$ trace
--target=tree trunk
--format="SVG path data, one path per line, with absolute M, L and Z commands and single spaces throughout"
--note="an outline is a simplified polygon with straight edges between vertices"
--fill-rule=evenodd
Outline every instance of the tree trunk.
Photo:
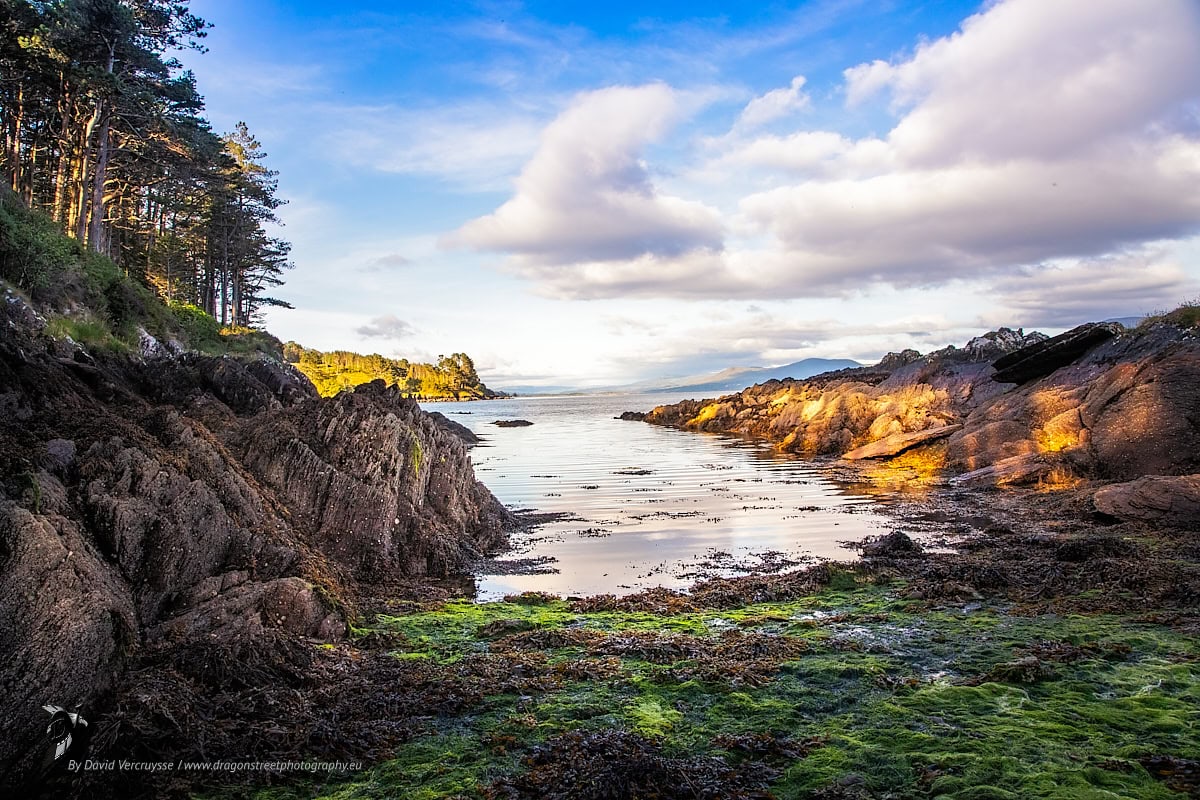
M 110 115 L 106 112 L 103 116 L 99 136 L 97 161 L 92 183 L 91 217 L 88 238 L 89 247 L 93 252 L 104 253 L 106 249 L 104 225 L 105 221 L 106 203 L 104 194 L 110 150 Z
M 82 132 L 80 152 L 74 184 L 75 205 L 72 214 L 72 224 L 69 231 L 81 242 L 86 238 L 88 218 L 89 183 L 92 135 L 103 114 L 103 100 L 98 100 L 92 116 Z
M 52 213 L 52 218 L 62 226 L 66 223 L 68 195 L 68 176 L 71 164 L 70 119 L 71 106 L 70 91 L 63 77 L 62 82 L 62 91 L 58 107 L 60 115 L 61 126 L 58 138 L 58 155 L 55 178 L 55 190 Z

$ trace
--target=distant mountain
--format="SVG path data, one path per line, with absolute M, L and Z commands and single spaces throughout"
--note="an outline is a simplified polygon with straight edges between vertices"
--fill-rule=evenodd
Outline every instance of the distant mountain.
M 501 391 L 507 394 L 524 396 L 557 395 L 583 393 L 588 390 L 575 386 L 557 385 L 550 386 L 506 384 Z
M 734 367 L 710 374 L 685 378 L 667 379 L 647 390 L 654 391 L 692 390 L 699 391 L 737 391 L 769 380 L 786 378 L 803 379 L 825 372 L 863 366 L 859 362 L 847 359 L 808 358 L 787 365 L 766 368 Z
M 1133 328 L 1137 327 L 1139 323 L 1146 319 L 1145 315 L 1139 316 L 1116 317 L 1103 320 L 1106 322 L 1116 322 L 1121 324 L 1127 328 Z

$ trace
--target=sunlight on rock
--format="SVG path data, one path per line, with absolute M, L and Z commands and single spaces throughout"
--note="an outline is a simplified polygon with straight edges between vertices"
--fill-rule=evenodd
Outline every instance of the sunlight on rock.
M 876 492 L 883 493 L 899 491 L 925 493 L 941 481 L 945 473 L 946 463 L 946 448 L 942 446 L 931 446 L 910 450 L 886 461 L 872 463 L 861 472 L 862 477 Z

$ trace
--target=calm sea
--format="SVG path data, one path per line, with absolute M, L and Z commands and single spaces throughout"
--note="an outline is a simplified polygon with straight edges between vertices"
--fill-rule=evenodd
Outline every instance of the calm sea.
M 841 543 L 881 533 L 886 523 L 868 497 L 852 493 L 829 482 L 803 460 L 774 452 L 769 446 L 728 437 L 681 431 L 613 418 L 626 410 L 642 411 L 685 398 L 678 394 L 632 394 L 561 397 L 533 397 L 481 402 L 425 404 L 463 424 L 486 440 L 471 452 L 477 475 L 507 507 L 572 515 L 516 537 L 516 548 L 487 572 L 507 572 L 517 563 L 535 569 L 535 574 L 482 574 L 477 577 L 480 599 L 493 599 L 508 593 L 537 590 L 567 595 L 627 593 L 651 586 L 685 588 L 703 575 L 732 576 L 786 562 L 808 563 L 821 558 L 853 558 Z M 530 427 L 500 428 L 493 420 L 522 419 L 535 423 Z

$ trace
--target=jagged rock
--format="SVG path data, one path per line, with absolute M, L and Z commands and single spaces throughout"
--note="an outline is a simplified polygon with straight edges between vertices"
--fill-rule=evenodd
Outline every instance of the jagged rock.
M 317 396 L 315 387 L 294 368 L 273 359 L 244 360 L 227 356 L 210 356 L 194 353 L 186 353 L 179 356 L 148 361 L 140 375 L 143 390 L 155 400 L 183 405 L 209 393 L 239 416 L 252 414 Z
M 1087 327 L 1103 340 L 1068 365 L 1016 387 L 992 380 L 992 364 L 965 357 L 969 350 L 986 351 L 1041 339 L 1041 334 L 1000 330 L 976 339 L 974 345 L 921 357 L 888 357 L 889 371 L 869 367 L 805 381 L 773 382 L 715 399 L 685 401 L 651 410 L 645 421 L 685 429 L 735 434 L 769 440 L 781 451 L 810 455 L 840 455 L 894 436 L 903 444 L 907 435 L 944 423 L 962 424 L 945 439 L 943 470 L 971 474 L 962 479 L 984 485 L 1032 480 L 1052 471 L 1063 486 L 1075 479 L 1129 480 L 1148 474 L 1188 474 L 1200 472 L 1200 397 L 1200 339 L 1174 326 L 1153 326 L 1125 336 L 1113 336 L 1115 324 Z
M 438 412 L 428 412 L 430 417 L 440 426 L 456 436 L 468 445 L 474 445 L 479 444 L 482 440 L 470 428 L 455 421 Z
M 627 421 L 644 421 L 647 415 L 646 412 L 628 411 L 621 413 L 617 419 Z
M 965 345 L 964 350 L 971 354 L 974 358 L 992 360 L 1049 339 L 1047 335 L 1034 331 L 1026 335 L 1021 327 L 1015 330 L 1004 327 L 972 339 Z
M 22 786 L 37 773 L 44 752 L 45 702 L 97 713 L 141 654 L 205 642 L 258 641 L 300 636 L 338 639 L 346 633 L 345 609 L 352 604 L 349 570 L 368 562 L 394 573 L 443 573 L 462 565 L 471 554 L 502 545 L 511 516 L 475 479 L 463 442 L 415 405 L 380 387 L 367 386 L 331 401 L 320 400 L 307 380 L 279 362 L 189 354 L 140 359 L 99 352 L 92 358 L 78 350 L 66 353 L 35 324 L 23 302 L 0 302 L 0 644 L 0 766 L 3 786 Z
M 891 457 L 917 446 L 946 437 L 961 429 L 962 425 L 944 425 L 910 433 L 896 433 L 845 453 L 842 457 L 847 460 L 858 460 Z
M 462 570 L 479 555 L 501 549 L 512 517 L 476 479 L 463 441 L 422 411 L 416 402 L 378 380 L 332 398 L 317 398 L 262 414 L 230 439 L 243 461 L 258 478 L 276 491 L 314 534 L 321 551 L 363 579 L 390 575 L 443 575 Z
M 1124 327 L 1117 323 L 1087 323 L 1064 333 L 1029 345 L 999 358 L 993 364 L 996 370 L 992 377 L 997 382 L 1022 384 L 1047 375 L 1058 369 L 1071 363 L 1098 344 L 1120 333 Z
M 1149 476 L 1129 482 L 1107 486 L 1097 491 L 1092 498 L 1097 511 L 1117 518 L 1181 526 L 1195 526 L 1200 523 L 1200 473 L 1181 476 Z
M 878 368 L 890 372 L 917 361 L 922 358 L 921 352 L 912 349 L 906 349 L 899 352 L 890 352 L 883 357 L 878 364 Z

